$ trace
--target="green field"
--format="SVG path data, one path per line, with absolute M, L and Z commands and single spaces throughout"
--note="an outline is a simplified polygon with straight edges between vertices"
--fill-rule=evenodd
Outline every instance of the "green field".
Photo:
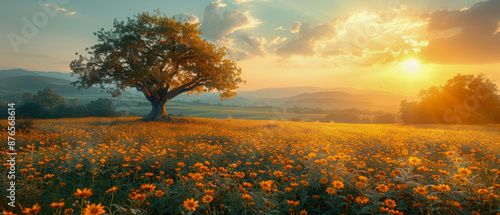
M 283 108 L 257 107 L 240 107 L 208 105 L 197 105 L 192 103 L 186 104 L 187 103 L 170 102 L 166 104 L 166 109 L 169 114 L 176 116 L 180 114 L 191 117 L 211 118 L 224 119 L 231 117 L 237 119 L 271 120 L 283 120 L 302 119 L 307 120 L 324 118 L 326 114 L 301 114 L 284 112 Z M 148 106 L 118 106 L 117 110 L 125 110 L 135 114 L 145 115 L 149 113 L 152 107 Z

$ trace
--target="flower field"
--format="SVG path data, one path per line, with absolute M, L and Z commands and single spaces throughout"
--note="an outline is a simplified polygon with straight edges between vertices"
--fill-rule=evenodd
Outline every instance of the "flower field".
M 3 214 L 243 214 L 478 214 L 500 214 L 500 126 L 462 126 L 444 125 L 414 126 L 255 121 L 250 120 L 186 119 L 174 123 L 140 122 L 135 118 L 82 118 L 78 119 L 34 120 L 34 128 L 16 133 L 17 160 L 16 165 L 16 209 L 7 205 L 8 171 L 6 140 L 2 144 L 3 162 L 0 199 Z M 5 130 L 0 133 L 2 140 L 8 135 Z

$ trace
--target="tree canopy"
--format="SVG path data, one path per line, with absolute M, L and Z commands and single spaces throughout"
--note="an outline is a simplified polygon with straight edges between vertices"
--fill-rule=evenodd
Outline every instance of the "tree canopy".
M 402 120 L 406 123 L 496 123 L 500 122 L 500 98 L 496 84 L 491 80 L 486 78 L 483 74 L 475 75 L 463 75 L 459 74 L 449 80 L 443 85 L 439 87 L 435 86 L 422 91 L 418 94 L 420 101 L 402 101 L 400 111 Z
M 70 67 L 74 74 L 79 75 L 78 80 L 73 83 L 80 88 L 89 88 L 96 85 L 106 90 L 114 96 L 118 96 L 128 87 L 135 88 L 143 93 L 152 106 L 152 112 L 143 120 L 155 120 L 168 118 L 164 104 L 181 93 L 197 94 L 209 91 L 218 91 L 222 99 L 236 96 L 235 91 L 243 81 L 240 76 L 241 70 L 232 59 L 228 57 L 227 49 L 205 40 L 200 37 L 201 31 L 197 29 L 199 25 L 165 16 L 157 10 L 155 14 L 143 13 L 123 21 L 115 21 L 111 30 L 102 29 L 94 33 L 98 39 L 98 43 L 89 48 L 86 56 L 80 55 L 70 63 Z

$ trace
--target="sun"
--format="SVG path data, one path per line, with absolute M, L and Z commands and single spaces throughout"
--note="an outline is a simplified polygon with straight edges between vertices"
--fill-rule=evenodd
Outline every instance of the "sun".
M 419 71 L 420 67 L 420 62 L 418 60 L 414 59 L 410 59 L 408 60 L 401 63 L 401 64 L 407 73 L 415 73 Z

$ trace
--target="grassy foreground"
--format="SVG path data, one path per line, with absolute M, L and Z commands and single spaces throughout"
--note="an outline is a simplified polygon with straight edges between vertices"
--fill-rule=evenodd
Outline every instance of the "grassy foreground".
M 82 118 L 76 119 L 36 120 L 32 130 L 20 132 L 16 136 L 18 154 L 16 168 L 16 206 L 13 213 L 50 214 L 291 214 L 494 214 L 499 212 L 500 179 L 500 126 L 443 126 L 356 125 L 342 124 L 261 121 L 231 119 L 225 120 L 194 118 L 180 120 L 174 123 L 140 122 L 135 118 Z M 8 187 L 7 170 L 6 141 L 2 141 L 3 168 L 0 172 L 2 180 L 0 199 L 5 214 L 13 209 L 7 205 L 6 191 Z M 7 133 L 4 129 L 0 134 L 0 138 L 6 139 Z

